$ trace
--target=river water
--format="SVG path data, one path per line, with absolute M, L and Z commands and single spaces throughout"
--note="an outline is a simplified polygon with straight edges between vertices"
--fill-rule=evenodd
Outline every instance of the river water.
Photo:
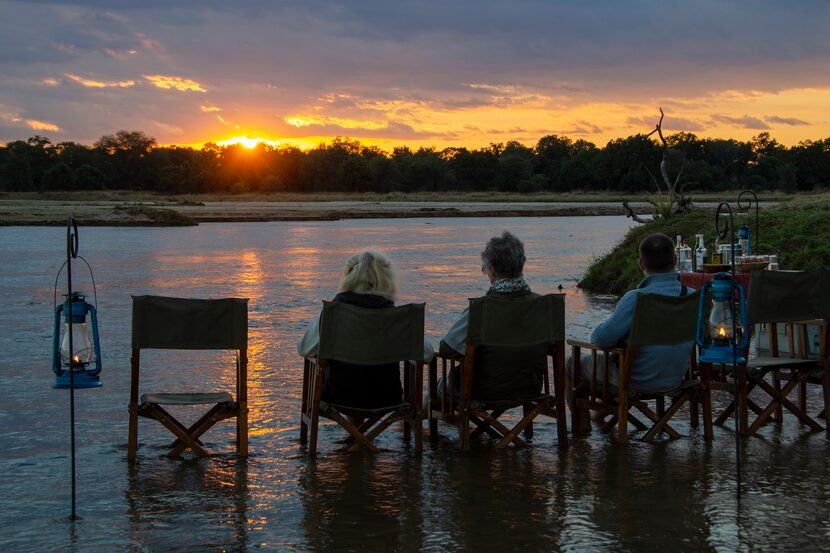
M 0 322 L 0 482 L 0 551 L 396 551 L 549 550 L 580 551 L 823 550 L 830 539 L 830 443 L 823 432 L 812 434 L 788 418 L 743 444 L 743 496 L 736 501 L 734 433 L 716 426 L 714 443 L 705 444 L 701 432 L 679 419 L 680 440 L 621 446 L 597 431 L 562 454 L 555 449 L 555 426 L 541 418 L 532 448 L 495 452 L 487 440 L 474 443 L 471 453 L 459 452 L 455 428 L 440 426 L 441 438 L 419 455 L 403 445 L 396 428 L 380 437 L 381 454 L 345 454 L 336 449 L 340 433 L 334 425 L 322 425 L 318 458 L 311 462 L 298 442 L 301 363 L 294 346 L 321 302 L 335 294 L 343 262 L 359 248 L 372 245 L 390 254 L 401 276 L 401 301 L 427 301 L 426 333 L 436 341 L 470 298 L 487 290 L 478 256 L 487 238 L 508 228 L 525 241 L 528 260 L 525 275 L 535 291 L 567 293 L 568 335 L 581 339 L 610 312 L 613 298 L 589 297 L 574 286 L 591 259 L 614 246 L 631 224 L 623 217 L 570 218 L 451 218 L 214 224 L 185 228 L 81 228 L 80 253 L 94 267 L 104 366 L 102 388 L 76 392 L 79 522 L 67 522 L 70 507 L 68 393 L 51 388 L 50 361 L 54 279 L 65 254 L 65 228 L 0 227 L 4 315 Z M 170 436 L 158 423 L 141 418 L 139 425 L 139 462 L 132 468 L 126 461 L 131 294 L 249 298 L 250 459 L 242 462 L 233 455 L 233 422 L 220 423 L 204 437 L 208 448 L 221 453 L 207 460 L 174 461 L 163 456 Z M 163 372 L 162 355 L 152 352 L 142 355 L 142 390 L 203 389 L 211 374 L 226 385 L 234 377 L 228 354 L 176 358 L 175 371 Z M 73 264 L 76 288 L 91 294 L 92 286 L 82 263 Z M 820 397 L 811 391 L 811 408 Z

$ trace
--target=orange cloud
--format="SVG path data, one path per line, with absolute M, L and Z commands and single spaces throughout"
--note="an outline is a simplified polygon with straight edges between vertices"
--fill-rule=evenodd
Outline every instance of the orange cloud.
M 384 121 L 360 120 L 345 118 L 318 116 L 312 115 L 308 116 L 302 115 L 297 115 L 284 118 L 285 123 L 298 128 L 311 126 L 335 125 L 343 128 L 352 129 L 384 129 L 388 127 L 388 123 Z
M 207 105 L 201 105 L 200 107 L 201 111 L 206 113 L 209 112 L 218 112 L 222 111 L 221 108 L 215 106 Z
M 153 83 L 156 87 L 169 90 L 170 89 L 181 91 L 207 92 L 198 82 L 181 77 L 174 76 L 154 75 L 143 75 L 143 77 Z
M 25 122 L 27 126 L 34 130 L 41 130 L 57 132 L 61 130 L 60 127 L 54 124 L 37 120 L 27 119 Z
M 86 87 L 95 88 L 127 88 L 135 85 L 135 81 L 131 80 L 123 81 L 97 81 L 84 78 L 76 75 L 66 73 L 65 76 L 70 79 Z

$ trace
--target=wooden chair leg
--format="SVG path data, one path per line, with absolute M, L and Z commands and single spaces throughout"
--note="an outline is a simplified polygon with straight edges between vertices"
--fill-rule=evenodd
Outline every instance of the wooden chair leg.
M 421 452 L 423 448 L 423 431 L 422 427 L 423 421 L 423 410 L 419 407 L 413 416 L 413 423 L 415 438 L 415 442 L 414 446 L 416 452 Z
M 690 422 L 690 427 L 697 429 L 699 426 L 700 421 L 699 404 L 699 396 L 695 394 L 689 402 Z
M 469 451 L 470 445 L 470 433 L 471 433 L 469 425 L 470 417 L 469 405 L 462 405 L 460 411 L 459 420 L 458 424 L 459 430 L 460 443 L 462 451 Z
M 775 370 L 772 377 L 773 383 L 775 389 L 780 391 L 782 389 L 781 382 L 780 371 Z M 783 409 L 779 403 L 775 410 L 775 420 L 780 423 L 783 422 Z
M 131 403 L 129 406 L 129 417 L 128 440 L 128 451 L 127 458 L 130 463 L 136 461 L 137 443 L 138 410 L 138 405 Z
M 643 442 L 650 442 L 662 431 L 666 431 L 671 436 L 672 434 L 671 429 L 668 425 L 668 422 L 686 401 L 690 401 L 691 397 L 690 392 L 685 392 L 673 401 L 670 407 L 659 419 L 647 433 L 643 438 Z M 672 436 L 673 438 L 680 437 L 679 436 Z
M 300 426 L 300 444 L 306 444 L 308 439 L 308 425 L 306 422 L 306 417 L 309 414 L 308 409 L 310 376 L 310 361 L 304 358 L 302 392 Z
M 528 440 L 532 440 L 534 431 L 532 421 L 524 428 L 524 437 Z M 523 404 L 523 416 L 526 417 L 533 409 L 533 404 Z
M 740 403 L 740 410 L 738 415 L 739 419 L 739 429 L 741 436 L 745 437 L 749 436 L 748 407 L 749 391 L 747 383 L 746 366 L 739 366 L 736 384 L 737 386 L 737 392 L 741 400 Z
M 624 398 L 619 404 L 618 410 L 619 410 L 617 417 L 618 419 L 618 441 L 621 443 L 627 443 L 628 441 L 627 431 L 628 411 L 628 405 L 627 398 Z
M 350 435 L 354 437 L 354 442 L 348 449 L 351 451 L 355 451 L 361 447 L 366 447 L 370 452 L 375 453 L 379 452 L 379 449 L 372 443 L 370 438 L 359 431 L 360 430 L 334 409 L 329 410 L 325 415 L 336 422 L 347 431 Z
M 557 431 L 557 447 L 561 450 L 566 450 L 568 447 L 567 426 L 565 408 L 565 347 L 564 343 L 560 343 L 557 347 L 553 368 L 554 384 L 554 395 Z
M 208 452 L 193 438 L 187 434 L 186 429 L 169 413 L 158 404 L 144 404 L 142 407 L 148 415 L 157 420 L 178 438 L 180 442 L 179 451 L 175 453 L 173 449 L 168 455 L 172 457 L 178 457 L 179 452 L 189 448 L 200 457 L 205 457 L 209 456 Z
M 501 439 L 503 435 L 494 429 L 488 421 L 471 414 L 470 417 L 470 421 L 477 426 L 471 433 L 470 438 L 471 440 L 476 439 L 484 433 L 486 433 L 495 438 Z M 494 410 L 489 414 L 492 418 L 497 419 L 505 412 L 502 410 Z
M 426 404 L 430 442 L 436 442 L 438 435 L 438 421 L 434 415 L 433 410 L 433 403 L 437 398 L 438 391 L 437 388 L 437 357 L 430 362 L 429 366 L 427 380 L 428 391 L 427 406 Z
M 203 445 L 199 438 L 202 435 L 219 421 L 224 419 L 236 417 L 237 413 L 235 406 L 224 403 L 215 405 L 210 411 L 211 417 L 203 417 L 198 425 L 195 424 L 186 430 L 186 434 L 191 440 L 199 445 Z M 172 457 L 176 457 L 189 446 L 189 445 L 177 439 L 168 455 Z
M 822 414 L 825 424 L 825 429 L 828 434 L 830 434 L 830 366 L 825 366 L 824 370 L 823 385 L 823 392 L 824 408 Z M 830 363 L 826 363 L 826 365 L 830 365 Z
M 773 387 L 763 381 L 759 381 L 758 385 L 763 389 L 782 405 L 795 415 L 805 424 L 815 431 L 819 431 L 823 429 L 798 406 L 793 403 L 784 395 L 789 391 L 787 386 L 780 392 L 776 391 Z M 760 415 L 750 430 L 753 434 L 763 422 L 762 418 Z M 773 410 L 768 407 L 768 411 Z

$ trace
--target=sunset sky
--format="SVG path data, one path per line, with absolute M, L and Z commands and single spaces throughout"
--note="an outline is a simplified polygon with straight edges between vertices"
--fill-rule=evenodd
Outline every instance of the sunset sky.
M 666 132 L 691 131 L 700 136 L 745 139 L 767 130 L 784 145 L 830 136 L 830 1 L 807 1 L 535 0 L 357 1 L 350 2 L 237 0 L 45 1 L 0 2 L 0 143 L 40 134 L 54 141 L 91 142 L 121 129 L 143 131 L 163 144 L 197 145 L 247 136 L 308 148 L 336 136 L 347 136 L 390 150 L 393 146 L 478 147 L 514 139 L 531 146 L 544 134 L 562 134 L 603 145 L 610 139 L 652 130 L 663 106 Z

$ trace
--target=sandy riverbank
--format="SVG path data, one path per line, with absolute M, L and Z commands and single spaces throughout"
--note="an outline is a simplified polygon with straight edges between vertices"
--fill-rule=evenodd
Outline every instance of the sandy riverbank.
M 291 202 L 236 201 L 204 202 L 198 205 L 159 201 L 124 202 L 110 201 L 72 201 L 0 200 L 0 225 L 63 225 L 69 216 L 74 216 L 79 224 L 90 226 L 171 226 L 215 222 L 237 222 L 327 220 L 362 218 L 387 218 L 483 216 L 570 216 L 593 215 L 623 215 L 625 211 L 622 206 L 604 202 L 579 204 L 526 202 L 520 203 L 486 202 L 437 202 L 325 201 Z M 648 211 L 644 204 L 641 211 Z
M 79 224 L 91 226 L 174 226 L 213 222 L 238 222 L 324 220 L 363 218 L 381 218 L 503 216 L 574 216 L 625 215 L 626 211 L 612 195 L 522 196 L 515 194 L 433 194 L 408 197 L 398 195 L 324 196 L 272 196 L 267 199 L 260 196 L 154 196 L 149 194 L 109 192 L 41 195 L 35 194 L 0 194 L 0 225 L 29 226 L 63 225 L 69 216 L 74 216 Z M 642 201 L 633 201 L 629 204 L 639 213 L 652 213 L 651 206 Z M 699 207 L 710 207 L 711 202 L 702 202 Z

